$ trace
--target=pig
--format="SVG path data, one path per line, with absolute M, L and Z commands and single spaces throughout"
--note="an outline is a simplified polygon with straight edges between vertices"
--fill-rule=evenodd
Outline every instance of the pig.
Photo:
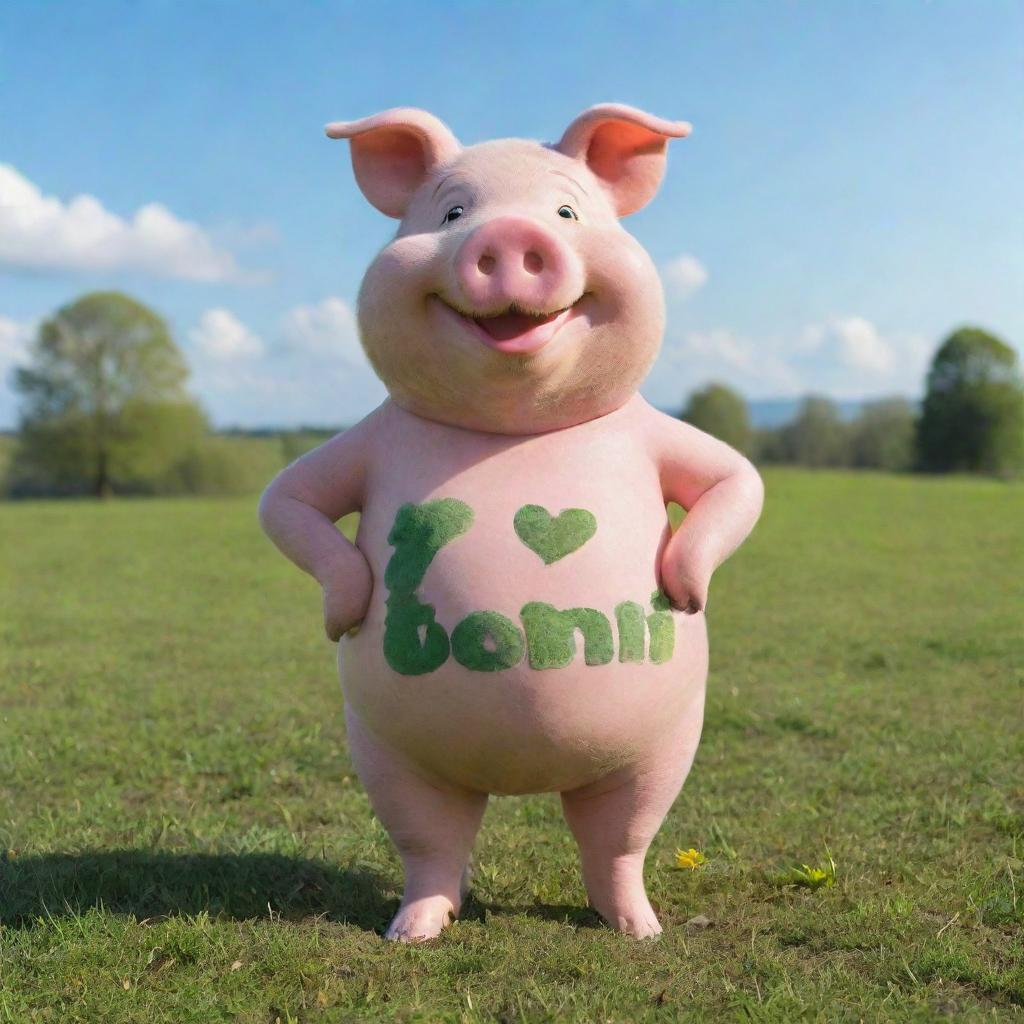
M 357 302 L 361 342 L 389 397 L 367 417 L 281 471 L 259 500 L 260 523 L 280 550 L 322 586 L 324 626 L 337 652 L 350 754 L 374 810 L 397 848 L 405 873 L 404 895 L 385 937 L 403 941 L 431 940 L 458 915 L 467 890 L 471 850 L 490 795 L 557 792 L 576 843 L 589 903 L 611 927 L 639 939 L 658 935 L 662 927 L 644 891 L 645 854 L 689 772 L 701 734 L 708 660 L 705 614 L 710 576 L 751 531 L 762 509 L 763 485 L 750 462 L 729 446 L 649 405 L 637 392 L 661 345 L 665 305 L 656 267 L 619 220 L 648 204 L 664 175 L 668 140 L 687 136 L 691 127 L 621 104 L 601 104 L 575 118 L 555 145 L 508 138 L 463 147 L 441 121 L 420 109 L 397 109 L 326 127 L 328 137 L 349 140 L 355 178 L 367 200 L 399 226 L 364 275 Z M 354 544 L 335 527 L 340 516 L 361 512 Z M 674 534 L 665 515 L 668 501 L 682 505 L 687 515 Z

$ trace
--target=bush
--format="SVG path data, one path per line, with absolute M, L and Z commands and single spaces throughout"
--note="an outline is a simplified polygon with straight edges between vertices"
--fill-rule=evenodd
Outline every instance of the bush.
M 280 445 L 284 464 L 289 464 L 306 453 L 333 437 L 338 431 L 327 429 L 301 429 L 285 432 L 280 435 Z
M 273 438 L 230 437 L 213 435 L 206 438 L 194 447 L 155 484 L 153 493 L 166 494 L 228 495 L 258 494 L 282 467 L 279 443 Z

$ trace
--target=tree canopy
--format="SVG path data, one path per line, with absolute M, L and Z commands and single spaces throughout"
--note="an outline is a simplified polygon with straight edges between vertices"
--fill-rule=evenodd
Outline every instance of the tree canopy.
M 30 350 L 30 365 L 15 372 L 14 387 L 22 396 L 20 439 L 10 470 L 12 494 L 106 494 L 148 489 L 147 482 L 167 471 L 197 444 L 208 428 L 204 414 L 184 389 L 189 370 L 162 317 L 131 297 L 117 292 L 95 292 L 71 302 L 42 323 Z
M 866 403 L 849 426 L 849 452 L 851 465 L 860 468 L 874 468 L 896 472 L 909 470 L 913 466 L 914 452 L 915 408 L 912 403 L 901 397 L 893 397 Z
M 1016 351 L 995 336 L 976 327 L 963 327 L 951 334 L 936 352 L 927 378 L 926 393 L 916 433 L 917 462 L 921 469 L 932 472 L 978 472 L 1001 476 L 1017 475 L 1024 469 L 1024 393 Z
M 810 396 L 805 398 L 795 419 L 775 432 L 763 453 L 768 460 L 818 467 L 836 467 L 849 464 L 849 426 L 842 420 L 836 403 L 822 396 Z
M 713 383 L 692 394 L 681 418 L 746 454 L 750 452 L 753 434 L 747 404 L 739 394 L 724 385 Z

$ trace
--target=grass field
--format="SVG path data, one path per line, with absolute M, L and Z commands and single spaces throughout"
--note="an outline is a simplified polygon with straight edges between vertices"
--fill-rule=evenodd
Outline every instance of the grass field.
M 106 1022 L 319 1021 L 1024 1020 L 1024 487 L 977 481 L 771 471 L 764 519 L 747 546 L 715 577 L 710 602 L 712 669 L 704 740 L 688 783 L 650 853 L 648 885 L 667 932 L 658 942 L 636 943 L 604 929 L 586 907 L 573 847 L 553 796 L 493 800 L 477 846 L 475 887 L 463 919 L 428 947 L 396 946 L 379 938 L 401 892 L 398 862 L 349 765 L 332 647 L 321 637 L 317 588 L 273 552 L 256 527 L 253 499 L 0 504 L 0 852 L 0 1021 Z M 796 886 L 793 866 L 826 867 L 830 853 L 837 867 L 834 886 Z M 694 872 L 673 866 L 676 847 L 701 849 L 708 861 Z

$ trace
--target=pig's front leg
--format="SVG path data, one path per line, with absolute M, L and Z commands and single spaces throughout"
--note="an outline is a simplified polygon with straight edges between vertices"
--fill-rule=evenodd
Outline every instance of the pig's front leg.
M 324 628 L 333 642 L 361 622 L 366 613 L 373 587 L 372 572 L 362 552 L 339 532 L 334 523 L 344 515 L 362 508 L 367 463 L 371 456 L 366 438 L 370 417 L 307 454 L 282 471 L 265 490 L 259 505 L 260 522 L 266 532 L 281 551 L 301 568 L 316 578 L 323 588 Z
M 472 847 L 488 801 L 488 795 L 424 778 L 399 753 L 378 740 L 347 705 L 346 724 L 351 757 L 374 810 L 399 852 L 406 877 L 401 905 L 384 935 L 388 939 L 405 942 L 421 942 L 435 937 L 459 914 L 468 884 L 468 865 Z
M 660 566 L 662 585 L 674 607 L 691 612 L 702 612 L 706 608 L 710 579 L 716 568 L 729 557 L 748 535 L 759 517 L 763 502 L 763 486 L 759 474 L 749 461 L 734 449 L 692 426 L 657 413 L 659 424 L 654 441 L 664 496 L 687 510 L 686 517 L 665 548 Z

